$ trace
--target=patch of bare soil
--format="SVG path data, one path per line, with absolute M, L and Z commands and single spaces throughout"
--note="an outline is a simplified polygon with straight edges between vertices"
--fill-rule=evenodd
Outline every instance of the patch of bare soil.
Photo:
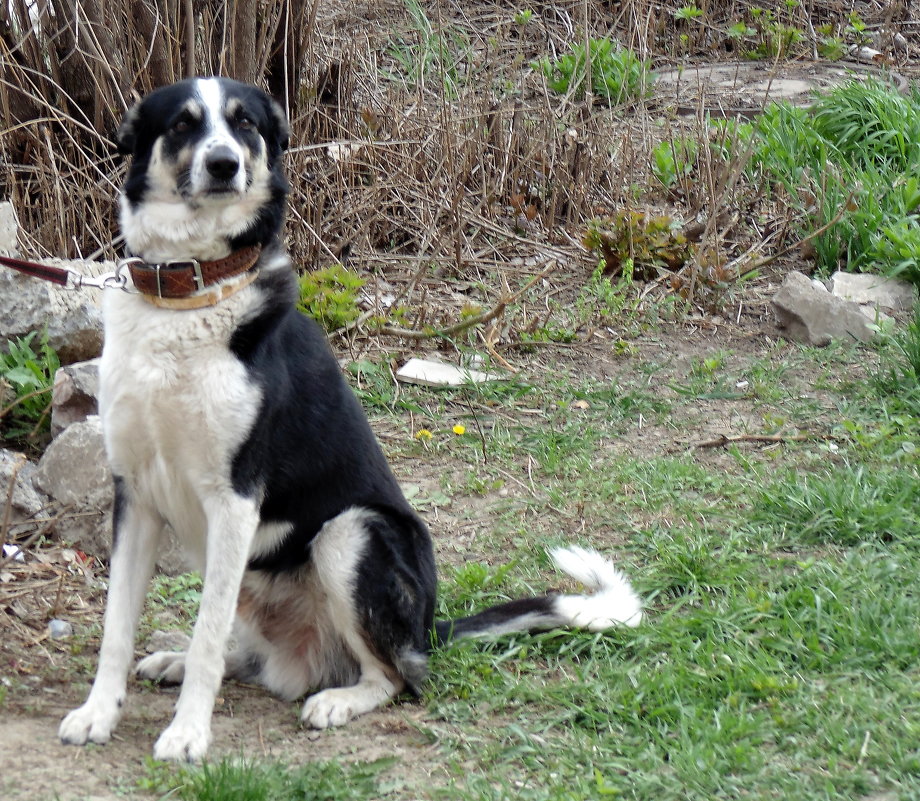
M 128 706 L 113 741 L 106 746 L 68 747 L 59 743 L 55 730 L 61 716 L 84 700 L 82 687 L 37 688 L 24 703 L 9 703 L 0 726 L 0 796 L 7 801 L 99 801 L 143 795 L 136 786 L 156 737 L 170 719 L 176 692 L 133 687 Z M 323 760 L 368 761 L 395 756 L 408 786 L 427 787 L 444 781 L 433 744 L 417 729 L 423 710 L 416 704 L 405 702 L 397 708 L 371 713 L 343 729 L 315 732 L 301 729 L 297 706 L 278 701 L 257 688 L 226 685 L 213 717 L 214 744 L 210 757 L 239 756 L 277 760 L 290 765 Z

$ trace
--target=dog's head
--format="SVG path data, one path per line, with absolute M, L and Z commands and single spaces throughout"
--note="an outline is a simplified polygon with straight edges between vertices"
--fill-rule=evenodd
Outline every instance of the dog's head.
M 149 259 L 180 258 L 219 258 L 226 251 L 252 244 L 265 244 L 277 234 L 282 221 L 287 186 L 281 167 L 281 155 L 288 143 L 288 125 L 283 111 L 268 95 L 255 87 L 224 78 L 192 78 L 154 91 L 129 110 L 116 136 L 119 149 L 132 157 L 121 203 L 121 225 L 130 251 Z

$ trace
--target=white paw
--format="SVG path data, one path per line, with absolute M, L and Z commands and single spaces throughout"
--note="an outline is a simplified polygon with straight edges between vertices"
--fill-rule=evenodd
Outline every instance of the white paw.
M 82 706 L 70 712 L 60 724 L 58 733 L 62 743 L 74 745 L 83 745 L 89 742 L 103 744 L 108 742 L 119 720 L 123 701 L 114 697 L 97 701 L 89 700 Z
M 166 684 L 181 684 L 184 678 L 186 653 L 182 652 L 159 651 L 141 660 L 135 668 L 135 674 L 142 678 Z
M 174 720 L 167 729 L 163 731 L 154 746 L 153 755 L 155 759 L 163 761 L 186 762 L 200 762 L 206 754 L 210 743 L 211 735 L 209 723 L 203 726 L 179 722 Z
M 353 711 L 354 690 L 347 687 L 327 689 L 313 695 L 305 702 L 300 719 L 307 725 L 319 729 L 343 725 L 358 714 Z

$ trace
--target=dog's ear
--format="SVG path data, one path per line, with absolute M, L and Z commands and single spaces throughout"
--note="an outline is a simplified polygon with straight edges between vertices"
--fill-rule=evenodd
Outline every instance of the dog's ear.
M 130 155 L 134 153 L 137 138 L 136 133 L 136 129 L 139 116 L 139 103 L 135 103 L 126 113 L 121 124 L 117 130 L 115 138 L 119 154 Z
M 277 139 L 277 145 L 282 152 L 287 149 L 289 145 L 290 135 L 290 129 L 287 117 L 283 109 L 276 101 L 269 99 L 270 114 L 275 127 L 275 131 Z

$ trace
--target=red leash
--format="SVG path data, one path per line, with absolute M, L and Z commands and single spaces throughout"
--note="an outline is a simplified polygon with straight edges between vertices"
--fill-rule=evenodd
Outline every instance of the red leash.
M 110 288 L 126 289 L 128 277 L 123 271 L 131 260 L 122 261 L 118 263 L 115 271 L 96 276 L 88 276 L 75 270 L 36 263 L 4 256 L 0 256 L 0 265 L 6 266 L 30 276 L 38 278 L 71 289 L 80 289 L 85 287 L 105 289 Z

